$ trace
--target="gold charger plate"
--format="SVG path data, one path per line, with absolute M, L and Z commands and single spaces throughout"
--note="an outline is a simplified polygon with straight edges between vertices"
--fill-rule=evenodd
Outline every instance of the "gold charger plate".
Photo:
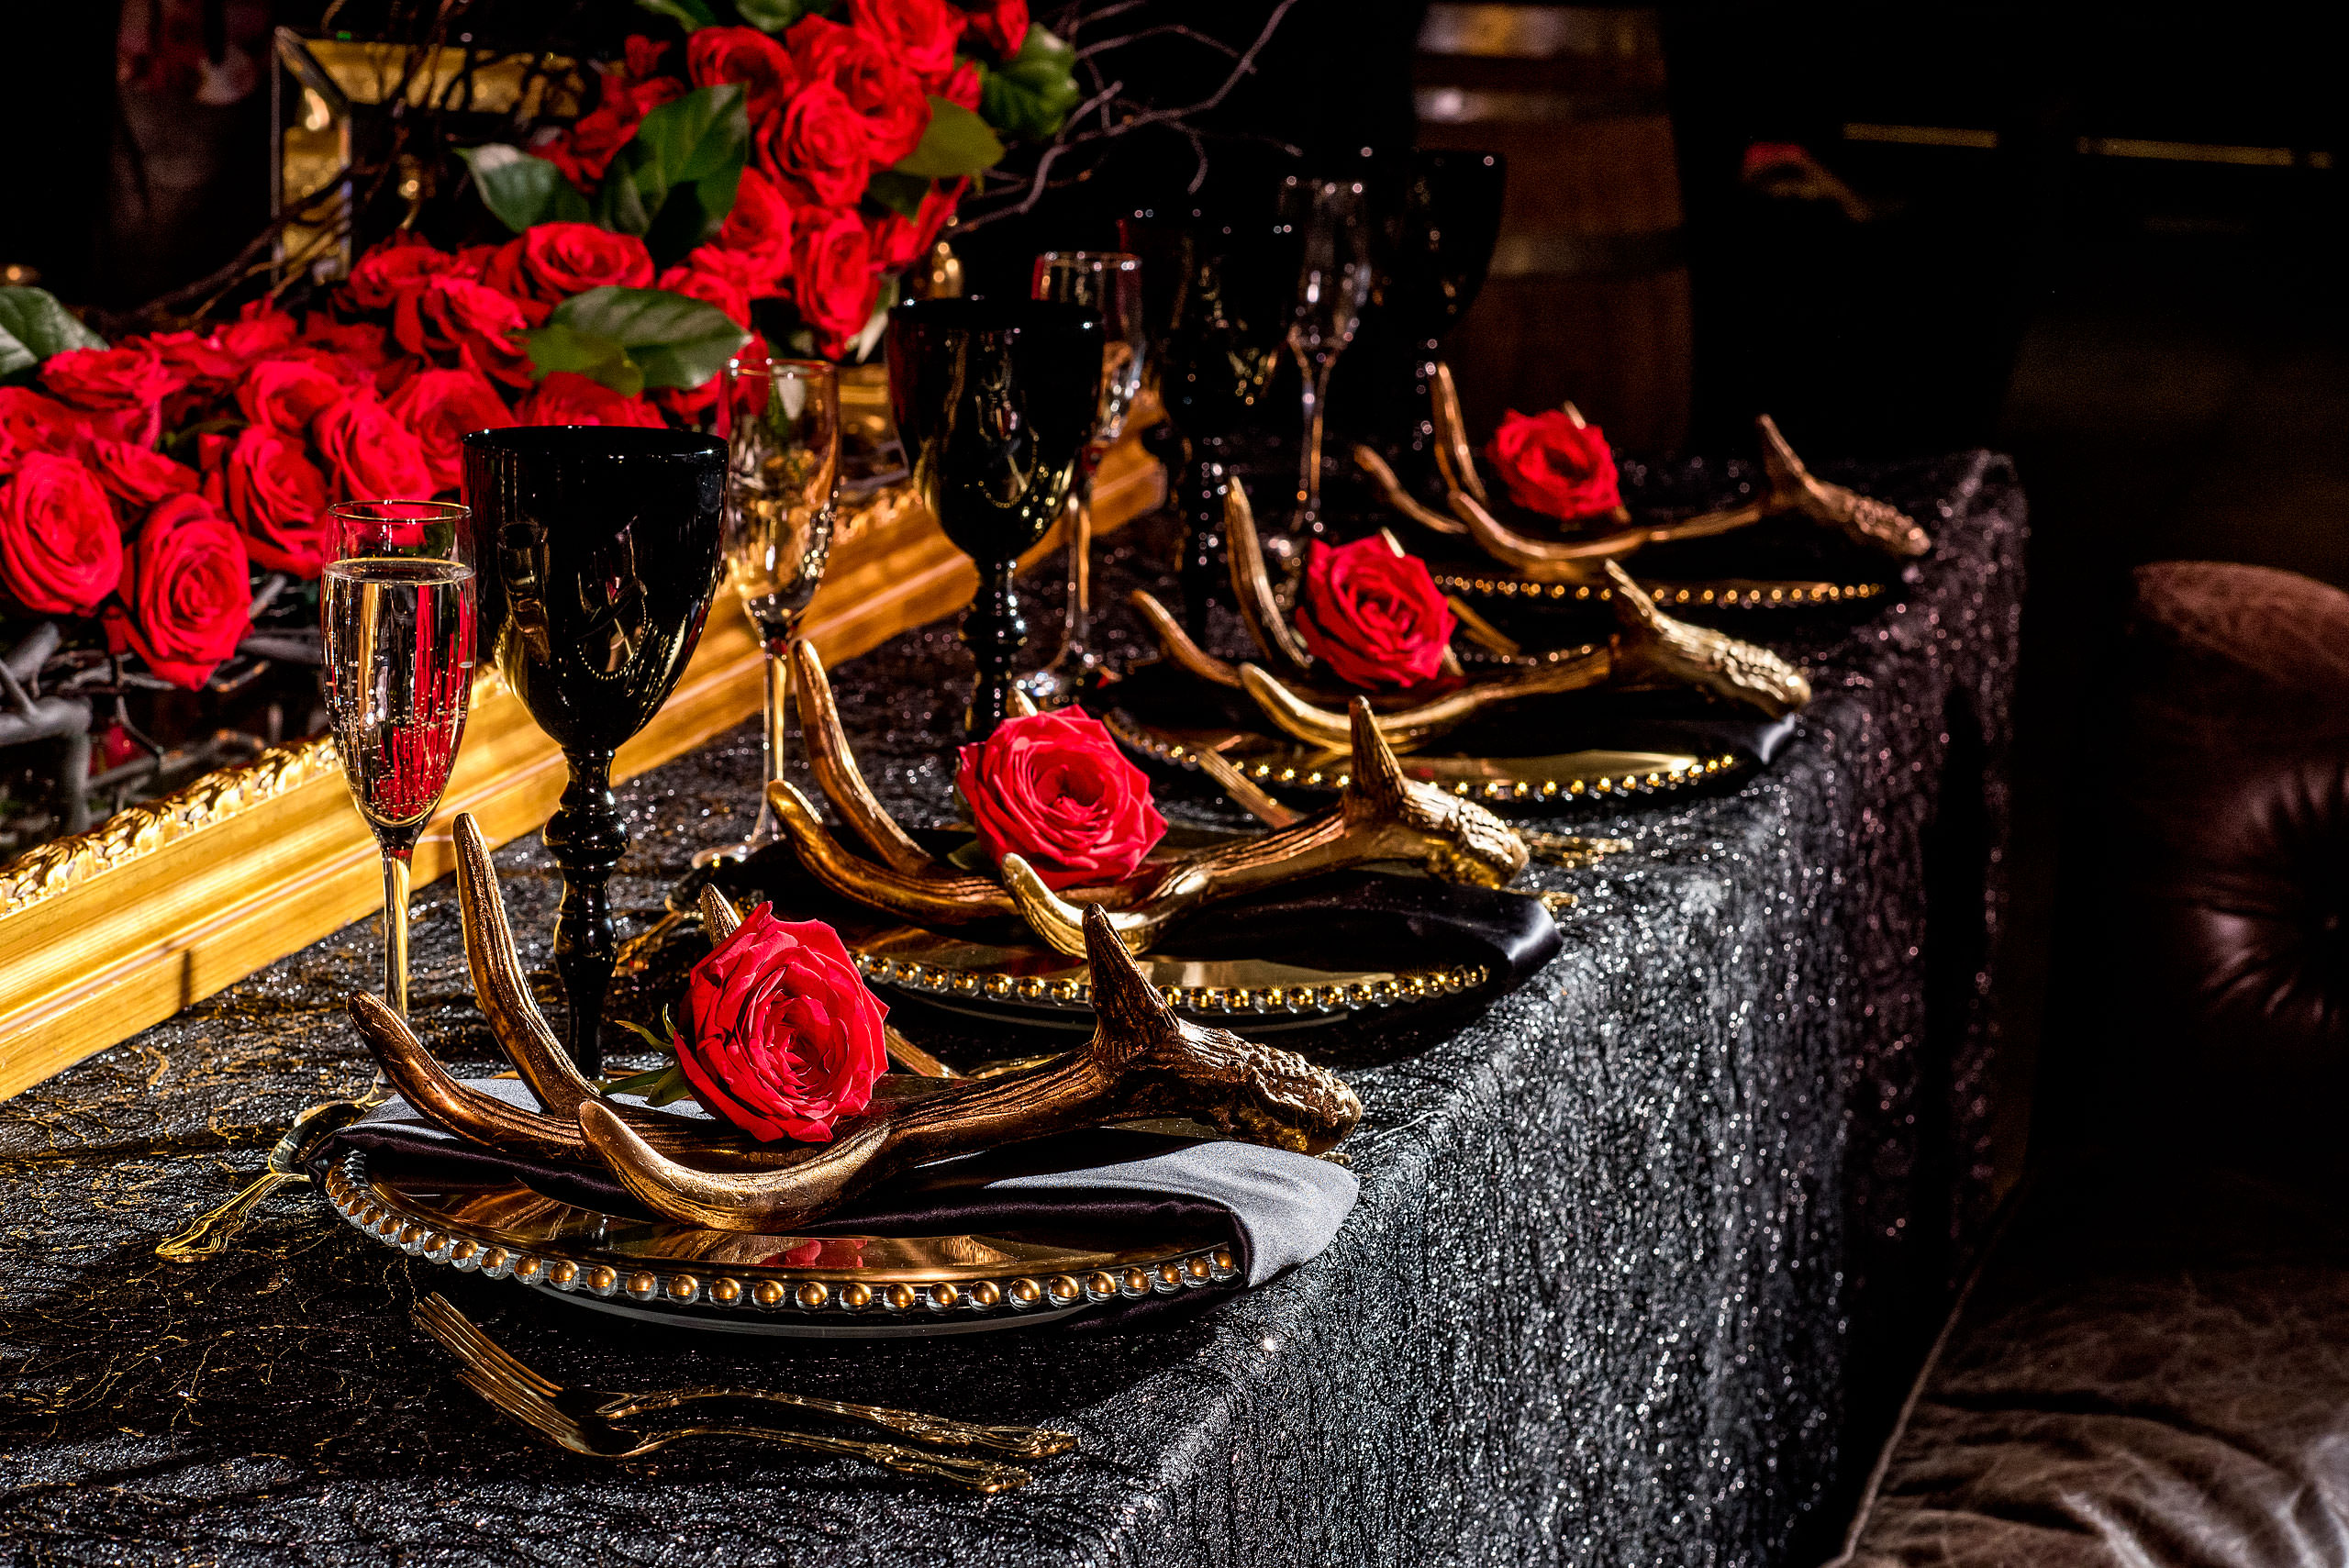
M 714 1331 L 792 1338 L 850 1339 L 933 1337 L 1008 1329 L 1063 1319 L 1104 1303 L 1229 1284 L 1241 1277 L 1229 1241 L 1197 1232 L 1117 1240 L 1071 1232 L 922 1236 L 772 1236 L 703 1229 L 670 1221 L 616 1217 L 546 1196 L 518 1181 L 460 1188 L 442 1181 L 376 1175 L 363 1152 L 354 1151 L 325 1174 L 324 1194 L 338 1214 L 368 1238 L 431 1262 L 517 1284 L 577 1306 L 624 1317 Z
M 1691 582 L 1660 581 L 1643 584 L 1658 607 L 1774 609 L 1866 603 L 1883 595 L 1887 585 L 1879 581 L 1838 582 L 1807 579 L 1758 579 L 1733 578 Z M 1440 567 L 1431 573 L 1438 588 L 1446 593 L 1528 603 L 1603 603 L 1613 596 L 1610 585 L 1539 582 L 1504 571 Z
M 1499 803 L 1620 797 L 1669 791 L 1724 777 L 1746 765 L 1736 752 L 1708 755 L 1687 751 L 1589 751 L 1520 757 L 1481 757 L 1415 751 L 1398 759 L 1407 776 L 1448 787 L 1454 795 Z M 1119 707 L 1111 711 L 1105 723 L 1123 744 L 1157 762 L 1196 769 L 1197 751 L 1216 750 L 1251 780 L 1276 786 L 1329 792 L 1343 789 L 1350 776 L 1347 758 L 1256 732 L 1219 727 L 1179 727 L 1148 723 Z

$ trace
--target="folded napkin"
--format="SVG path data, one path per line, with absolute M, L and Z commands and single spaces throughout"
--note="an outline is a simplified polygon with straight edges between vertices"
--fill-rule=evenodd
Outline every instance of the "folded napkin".
M 1325 1160 L 1249 1144 L 1102 1128 L 1068 1133 L 920 1166 L 870 1191 L 818 1224 L 792 1229 L 793 1235 L 990 1233 L 1075 1229 L 1110 1240 L 1129 1233 L 1138 1243 L 1178 1229 L 1227 1236 L 1240 1257 L 1245 1285 L 1255 1286 L 1319 1254 L 1333 1238 L 1359 1194 L 1353 1173 Z M 396 1097 L 336 1134 L 315 1157 L 319 1170 L 354 1150 L 366 1152 L 373 1173 L 479 1182 L 516 1179 L 551 1197 L 602 1212 L 644 1219 L 654 1218 L 607 1174 L 484 1149 L 428 1122 Z M 1127 1328 L 1185 1303 L 1198 1306 L 1229 1291 L 1197 1290 L 1174 1297 L 1108 1302 L 1084 1318 Z M 468 1080 L 471 1087 L 525 1108 L 538 1108 L 527 1087 L 513 1078 Z M 707 1120 L 699 1107 L 683 1101 L 666 1112 Z

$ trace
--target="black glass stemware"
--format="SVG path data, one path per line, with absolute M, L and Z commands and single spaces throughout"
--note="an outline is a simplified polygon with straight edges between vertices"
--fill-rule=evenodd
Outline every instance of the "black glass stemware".
M 1186 528 L 1180 568 L 1186 622 L 1196 636 L 1203 630 L 1208 607 L 1222 574 L 1222 510 L 1230 482 L 1233 440 L 1262 404 L 1287 340 L 1297 261 L 1294 250 L 1275 245 L 1269 228 L 1248 243 L 1236 240 L 1230 228 L 1211 236 L 1205 228 L 1193 231 L 1188 280 L 1177 292 L 1165 347 L 1160 358 L 1160 392 L 1168 419 L 1185 437 L 1189 459 L 1174 490 Z
M 1404 173 L 1393 245 L 1363 332 L 1377 340 L 1357 348 L 1357 359 L 1376 368 L 1377 386 L 1368 398 L 1377 428 L 1404 431 L 1401 450 L 1424 459 L 1432 441 L 1431 385 L 1444 339 L 1472 306 L 1484 283 L 1499 234 L 1507 166 L 1498 153 L 1455 150 L 1422 150 L 1413 154 Z
M 941 298 L 909 302 L 892 308 L 888 345 L 892 410 L 907 452 L 916 491 L 952 542 L 978 565 L 980 587 L 963 621 L 961 634 L 978 667 L 964 728 L 969 740 L 985 740 L 1007 716 L 1014 662 L 1028 638 L 1013 581 L 1019 556 L 1041 540 L 1066 507 L 1097 415 L 1105 338 L 1098 318 L 1080 306 L 1045 301 Z
M 608 427 L 529 427 L 476 432 L 465 437 L 464 485 L 473 520 L 481 632 L 507 682 L 565 756 L 571 777 L 542 837 L 564 877 L 553 946 L 568 1008 L 566 1047 L 584 1073 L 601 1073 L 600 1023 L 616 949 L 605 884 L 629 842 L 609 782 L 615 751 L 652 719 L 674 688 L 701 633 L 723 566 L 726 444 L 715 438 L 662 429 Z

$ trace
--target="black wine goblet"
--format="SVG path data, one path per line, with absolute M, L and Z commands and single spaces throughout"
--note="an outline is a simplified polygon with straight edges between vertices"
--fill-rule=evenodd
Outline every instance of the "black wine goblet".
M 1431 408 L 1431 387 L 1443 340 L 1474 302 L 1482 287 L 1499 234 L 1506 180 L 1506 162 L 1497 152 L 1425 150 L 1412 154 L 1404 179 L 1393 247 L 1379 284 L 1365 336 L 1375 330 L 1381 350 L 1364 359 L 1376 365 L 1381 384 L 1372 399 L 1381 428 L 1404 430 L 1403 449 L 1424 462 L 1433 434 Z
M 1207 610 L 1222 573 L 1222 508 L 1229 487 L 1234 439 L 1262 404 L 1284 350 L 1290 324 L 1289 294 L 1297 274 L 1296 261 L 1272 244 L 1235 246 L 1229 231 L 1212 238 L 1230 250 L 1211 255 L 1208 235 L 1197 235 L 1188 285 L 1181 291 L 1160 368 L 1160 391 L 1168 419 L 1185 436 L 1191 458 L 1175 493 L 1186 532 L 1179 568 L 1186 624 L 1195 636 L 1203 633 Z
M 1020 555 L 1041 540 L 1066 507 L 1097 415 L 1105 337 L 1097 317 L 1080 306 L 1047 301 L 941 298 L 903 303 L 891 310 L 888 353 L 892 410 L 907 450 L 918 495 L 948 536 L 979 568 L 980 586 L 961 629 L 978 668 L 964 729 L 976 741 L 992 733 L 1008 712 L 1014 662 L 1028 637 L 1012 579 Z
M 464 438 L 464 484 L 474 535 L 481 634 L 508 684 L 566 757 L 570 781 L 542 835 L 564 878 L 555 932 L 555 962 L 568 1007 L 566 1048 L 584 1073 L 601 1073 L 600 1023 L 616 949 L 605 884 L 629 842 L 609 783 L 615 751 L 652 719 L 674 688 L 703 628 L 723 567 L 726 444 L 715 438 L 660 429 L 611 427 L 529 427 L 475 432 Z

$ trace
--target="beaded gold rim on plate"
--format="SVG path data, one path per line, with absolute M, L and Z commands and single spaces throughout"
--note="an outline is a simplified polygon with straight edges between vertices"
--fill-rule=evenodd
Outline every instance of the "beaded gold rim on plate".
M 1697 583 L 1658 583 L 1647 584 L 1649 595 L 1658 606 L 1768 609 L 1865 603 L 1882 596 L 1887 585 L 1876 582 L 1844 584 L 1822 581 L 1733 579 Z M 1533 601 L 1604 603 L 1612 597 L 1613 588 L 1606 584 L 1543 583 L 1505 574 L 1435 571 L 1431 576 L 1441 590 L 1482 597 Z
M 1337 1015 L 1363 1009 L 1435 1001 L 1473 992 L 1485 985 L 1489 973 L 1483 965 L 1463 965 L 1321 982 L 1274 981 L 1251 984 L 1161 984 L 1157 987 L 1172 1008 L 1195 1015 Z M 1090 1007 L 1090 988 L 1085 980 L 1069 976 L 1050 977 L 935 964 L 851 948 L 851 957 L 869 982 L 936 996 L 1085 1011 Z
M 1405 769 L 1461 796 L 1494 803 L 1551 804 L 1664 793 L 1726 777 L 1747 765 L 1734 751 L 1708 755 L 1671 752 L 1593 751 L 1524 758 L 1455 758 L 1419 752 L 1404 758 Z M 1230 730 L 1174 731 L 1146 725 L 1123 709 L 1114 709 L 1104 721 L 1121 743 L 1153 761 L 1196 770 L 1199 751 L 1213 749 L 1252 783 L 1311 791 L 1342 790 L 1350 775 L 1343 757 L 1315 753 L 1248 732 Z
M 667 1222 L 607 1221 L 614 1234 L 633 1234 L 637 1248 L 549 1246 L 490 1225 L 453 1218 L 368 1171 L 366 1154 L 354 1151 L 325 1174 L 323 1195 L 341 1218 L 373 1240 L 434 1263 L 574 1297 L 585 1305 L 626 1304 L 697 1322 L 732 1315 L 829 1328 L 832 1332 L 906 1331 L 906 1325 L 1057 1317 L 1084 1307 L 1231 1284 L 1242 1278 L 1232 1247 L 1183 1236 L 1153 1247 L 1093 1251 L 1031 1244 L 1015 1260 L 990 1238 L 912 1238 L 939 1260 L 900 1268 L 801 1268 L 718 1257 L 656 1256 L 656 1247 L 690 1251 L 696 1238 L 707 1238 L 713 1254 L 769 1239 L 706 1231 Z M 996 1255 L 967 1264 L 952 1261 L 959 1250 Z

